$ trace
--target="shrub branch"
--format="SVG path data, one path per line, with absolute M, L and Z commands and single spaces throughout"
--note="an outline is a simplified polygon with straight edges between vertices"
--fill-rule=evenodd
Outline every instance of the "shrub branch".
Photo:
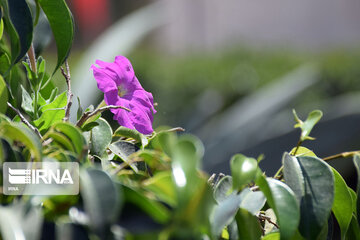
M 67 87 L 67 104 L 65 107 L 65 116 L 63 119 L 63 121 L 69 121 L 70 111 L 72 104 L 72 100 L 73 94 L 71 90 L 71 77 L 69 65 L 67 60 L 65 61 L 66 73 L 63 67 L 60 67 L 62 75 L 63 75 L 66 81 Z
M 118 109 L 120 108 L 125 110 L 129 112 L 131 111 L 131 110 L 125 107 L 121 106 L 108 105 L 97 109 L 91 112 L 87 112 L 83 113 L 81 117 L 76 124 L 76 126 L 81 127 L 85 122 L 85 121 L 101 112 L 112 109 Z
M 40 134 L 39 130 L 29 123 L 28 121 L 22 114 L 19 110 L 14 107 L 8 102 L 7 103 L 7 104 L 11 109 L 15 111 L 20 118 L 23 123 L 27 126 L 33 131 L 34 131 L 37 136 L 41 139 L 42 139 L 42 135 Z

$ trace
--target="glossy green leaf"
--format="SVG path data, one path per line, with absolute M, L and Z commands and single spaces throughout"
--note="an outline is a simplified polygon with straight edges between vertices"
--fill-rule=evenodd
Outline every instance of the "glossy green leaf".
M 85 169 L 80 174 L 80 192 L 83 200 L 86 213 L 89 215 L 90 221 L 90 226 L 98 232 L 104 231 L 107 226 L 115 221 L 119 213 L 122 200 L 119 193 L 118 188 L 107 173 L 103 171 L 95 169 Z
M 238 231 L 238 235 L 239 239 L 254 240 L 258 240 L 261 238 L 262 232 L 260 223 L 256 216 L 245 210 L 240 208 L 237 213 L 235 217 L 237 225 Z
M 156 221 L 160 223 L 166 223 L 170 218 L 170 212 L 166 207 L 159 203 L 148 198 L 144 195 L 130 188 L 126 187 L 124 187 L 124 195 L 127 202 L 130 202 L 136 205 L 149 215 Z
M 86 141 L 80 130 L 71 124 L 66 122 L 59 122 L 55 124 L 54 123 L 53 128 L 54 130 L 65 135 L 65 136 L 69 138 L 75 149 L 78 154 L 82 154 L 85 149 L 86 151 Z
M 135 144 L 125 141 L 118 141 L 113 143 L 108 146 L 111 151 L 123 161 L 129 164 L 130 167 L 136 172 L 138 172 L 138 170 L 135 163 L 131 163 L 129 157 L 131 154 L 135 153 L 138 149 Z
M 313 138 L 309 136 L 310 133 L 312 129 L 321 118 L 323 114 L 322 113 L 320 110 L 315 110 L 310 113 L 309 114 L 307 118 L 304 122 L 299 119 L 294 109 L 293 111 L 293 115 L 294 113 L 295 121 L 298 123 L 293 127 L 297 128 L 301 128 L 301 136 L 300 140 L 302 141 L 307 140 L 312 140 Z
M 18 141 L 23 143 L 29 150 L 31 154 L 34 159 L 34 161 L 40 161 L 41 159 L 41 154 L 42 148 L 40 140 L 38 136 L 32 131 L 27 127 L 20 123 L 10 123 L 3 121 L 5 122 L 1 122 L 0 127 L 0 137 L 14 141 Z
M 167 151 L 171 151 L 172 159 L 172 172 L 173 178 L 177 188 L 177 195 L 179 199 L 179 203 L 182 204 L 182 203 L 186 204 L 196 190 L 198 179 L 197 172 L 197 168 L 200 163 L 200 159 L 197 148 L 197 143 L 198 139 L 194 137 L 186 136 L 182 136 L 174 145 L 174 146 Z
M 301 156 L 297 157 L 284 157 L 284 176 L 286 184 L 294 191 L 300 205 L 301 217 L 299 229 L 301 234 L 306 238 L 311 239 L 315 239 L 319 234 L 324 226 L 327 222 L 333 204 L 334 194 L 334 178 L 330 167 L 325 162 L 318 158 L 306 156 Z
M 231 194 L 232 190 L 232 180 L 231 176 L 225 176 L 219 181 L 215 187 L 214 192 L 214 196 L 215 200 L 219 203 L 224 200 Z
M 152 192 L 156 195 L 158 199 L 163 201 L 171 206 L 175 206 L 176 204 L 176 198 L 175 187 L 172 181 L 171 172 L 169 172 L 163 171 L 165 172 L 160 172 L 148 179 L 143 182 L 142 185 L 145 189 Z
M 95 127 L 91 130 L 91 140 L 90 149 L 92 153 L 98 156 L 102 156 L 106 149 L 108 147 L 111 142 L 112 138 L 112 131 L 111 127 L 105 119 L 101 118 L 95 121 L 99 124 L 99 125 Z
M 239 194 L 235 193 L 235 192 L 222 201 L 218 203 L 218 205 L 214 208 L 211 222 L 213 234 L 216 236 L 220 236 L 223 228 L 228 225 L 233 221 L 236 214 L 240 208 L 241 208 L 254 215 L 264 206 L 266 200 L 262 192 L 253 192 L 248 188 L 244 188 Z
M 355 155 L 353 159 L 354 164 L 357 172 L 357 192 L 356 190 L 357 195 L 356 210 L 357 215 L 357 220 L 360 226 L 360 155 Z
M 47 17 L 49 22 L 56 42 L 58 58 L 57 59 L 57 64 L 55 68 L 54 72 L 63 64 L 67 57 L 70 51 L 72 44 L 74 33 L 74 27 L 73 18 L 71 13 L 69 9 L 64 0 L 38 0 L 38 2 Z
M 4 16 L 5 22 L 11 41 L 11 60 L 12 64 L 17 62 L 25 55 L 28 50 L 30 46 L 32 41 L 33 27 L 31 12 L 27 3 L 26 0 L 1 0 L 1 3 L 4 9 Z
M 148 144 L 148 139 L 144 135 L 133 129 L 125 128 L 127 127 L 120 126 L 114 133 L 114 137 L 120 137 L 131 138 L 141 143 L 142 149 Z
M 10 68 L 11 64 L 10 59 L 7 53 L 5 52 L 0 52 L 0 74 L 4 76 L 8 69 Z
M 262 238 L 260 239 L 263 240 L 280 240 L 280 233 L 278 232 L 272 232 L 274 233 L 270 233 L 266 235 Z
M 339 173 L 333 168 L 332 169 L 334 176 L 334 193 L 335 191 L 333 206 L 332 205 L 332 210 L 335 216 L 340 227 L 341 233 L 341 238 L 345 240 L 347 230 L 352 218 L 352 198 L 351 194 L 348 190 L 346 183 Z
M 6 86 L 6 84 L 4 80 L 0 74 L 0 103 L 1 101 L 0 108 L 0 113 L 5 113 L 7 109 L 7 104 L 6 104 L 8 100 L 8 90 Z
M 237 154 L 232 157 L 232 158 L 230 162 L 231 171 L 233 184 L 233 188 L 236 189 L 241 189 L 244 185 L 249 183 L 253 181 L 255 179 L 256 173 L 258 168 L 256 159 L 250 158 L 249 158 L 241 154 Z
M 3 35 L 4 25 L 2 18 L 2 14 L 0 10 L 0 41 Z
M 256 183 L 264 194 L 270 207 L 273 209 L 276 215 L 280 229 L 281 239 L 290 239 L 294 235 L 299 223 L 300 217 L 299 207 L 294 193 L 288 186 L 281 182 L 277 180 L 268 178 L 269 179 L 265 179 L 261 174 L 257 178 Z
M 301 146 L 297 147 L 299 148 L 295 147 L 290 151 L 291 156 L 292 155 L 294 155 L 296 149 L 296 156 L 310 156 L 317 157 L 313 151 L 308 149 L 308 148 Z

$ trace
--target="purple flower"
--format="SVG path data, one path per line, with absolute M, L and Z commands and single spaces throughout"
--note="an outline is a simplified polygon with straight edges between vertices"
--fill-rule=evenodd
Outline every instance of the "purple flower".
M 98 87 L 104 94 L 104 99 L 107 105 L 123 106 L 131 110 L 130 112 L 123 109 L 111 109 L 111 111 L 114 115 L 114 119 L 117 120 L 120 125 L 131 129 L 135 129 L 141 133 L 146 134 L 151 134 L 153 131 L 152 125 L 153 119 L 153 114 L 157 113 L 154 107 L 153 98 L 152 94 L 144 90 L 138 80 L 134 73 L 134 71 L 130 62 L 126 57 L 121 56 L 117 56 L 114 62 L 104 62 L 96 59 L 96 63 L 99 67 L 92 65 L 93 74 L 97 82 Z

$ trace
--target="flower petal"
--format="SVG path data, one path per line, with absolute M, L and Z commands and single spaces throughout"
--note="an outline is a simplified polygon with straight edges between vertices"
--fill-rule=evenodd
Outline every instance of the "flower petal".
M 108 74 L 102 69 L 97 68 L 95 65 L 90 66 L 93 70 L 93 74 L 97 82 L 97 85 L 100 90 L 105 93 L 113 90 L 117 90 L 117 86 L 116 84 Z

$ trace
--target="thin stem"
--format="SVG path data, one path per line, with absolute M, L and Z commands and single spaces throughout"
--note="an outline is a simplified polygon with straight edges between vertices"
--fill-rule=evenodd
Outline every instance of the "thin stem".
M 283 168 L 283 164 L 279 169 L 274 176 L 275 179 L 279 179 L 279 181 L 282 177 L 282 173 L 284 166 Z
M 41 139 L 42 139 L 42 135 L 40 134 L 39 130 L 30 124 L 27 120 L 21 113 L 19 110 L 14 107 L 8 102 L 7 101 L 7 105 L 16 112 L 19 117 L 20 117 L 21 121 L 33 131 L 34 131 L 37 136 Z
M 118 109 L 120 108 L 125 110 L 129 112 L 132 110 L 122 106 L 118 106 L 110 105 L 108 106 L 101 107 L 91 112 L 87 112 L 83 113 L 83 114 L 76 124 L 76 126 L 81 127 L 86 121 L 87 120 L 92 117 L 104 111 L 112 109 Z
M 297 144 L 296 148 L 293 154 L 295 156 L 298 150 L 302 143 L 302 140 L 301 142 L 300 138 Z
M 356 151 L 345 152 L 337 154 L 323 158 L 324 161 L 335 160 L 333 159 L 343 158 L 352 157 L 357 154 L 360 154 L 360 150 Z
M 67 104 L 65 107 L 65 116 L 63 119 L 63 121 L 69 121 L 70 114 L 70 110 L 72 105 L 72 100 L 73 94 L 71 90 L 71 77 L 69 65 L 67 59 L 65 62 L 66 69 L 66 73 L 63 67 L 60 68 L 63 75 L 66 81 L 67 87 Z

